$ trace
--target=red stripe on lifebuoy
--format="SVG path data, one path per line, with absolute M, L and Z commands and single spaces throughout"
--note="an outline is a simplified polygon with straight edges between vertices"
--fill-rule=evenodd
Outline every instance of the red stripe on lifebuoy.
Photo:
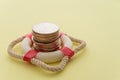
M 61 36 L 65 34 L 61 32 L 59 38 L 63 37 Z
M 36 50 L 31 50 L 33 49 L 30 50 L 24 55 L 23 60 L 29 62 L 31 62 L 31 59 L 35 57 L 37 55 L 38 51 Z
M 28 34 L 27 34 L 23 37 L 28 37 L 32 42 L 32 33 Z
M 61 51 L 64 55 L 69 57 L 70 58 L 74 55 L 74 51 L 67 47 L 64 47 L 60 49 Z

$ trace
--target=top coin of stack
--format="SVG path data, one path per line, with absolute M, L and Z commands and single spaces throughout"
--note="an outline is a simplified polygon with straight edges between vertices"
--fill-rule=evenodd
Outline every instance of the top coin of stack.
M 60 47 L 59 32 L 59 27 L 54 24 L 50 23 L 39 23 L 41 24 L 34 25 L 32 31 L 33 37 L 33 41 L 36 46 L 39 47 L 40 50 L 47 51 L 52 51 L 58 49 Z

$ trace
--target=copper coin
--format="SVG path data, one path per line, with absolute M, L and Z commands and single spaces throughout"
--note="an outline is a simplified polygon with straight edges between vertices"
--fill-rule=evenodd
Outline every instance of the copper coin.
M 59 27 L 57 25 L 50 23 L 39 23 L 41 24 L 34 25 L 32 29 L 33 39 L 32 38 L 34 45 L 34 47 L 40 50 L 47 51 L 52 51 L 58 49 L 60 46 L 61 45 L 59 37 Z
M 48 49 L 56 47 L 58 47 L 62 44 L 61 43 L 60 39 L 57 40 L 53 42 L 49 43 L 45 44 L 47 43 L 39 43 L 35 41 L 34 40 L 33 38 L 33 42 L 40 47 L 44 48 L 48 48 Z

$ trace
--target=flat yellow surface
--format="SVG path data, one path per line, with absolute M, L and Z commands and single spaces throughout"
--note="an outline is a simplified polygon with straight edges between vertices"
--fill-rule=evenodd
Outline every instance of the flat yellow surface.
M 120 1 L 118 0 L 0 0 L 0 54 L 0 80 L 120 80 Z M 77 38 L 85 40 L 87 43 L 87 47 L 84 49 L 83 54 L 74 56 L 71 61 L 65 68 L 62 72 L 58 73 L 54 73 L 48 72 L 38 67 L 19 60 L 10 57 L 7 52 L 6 50 L 9 43 L 14 39 L 27 33 L 30 33 L 33 25 L 43 21 L 52 22 L 60 26 L 62 32 L 64 32 L 68 34 Z

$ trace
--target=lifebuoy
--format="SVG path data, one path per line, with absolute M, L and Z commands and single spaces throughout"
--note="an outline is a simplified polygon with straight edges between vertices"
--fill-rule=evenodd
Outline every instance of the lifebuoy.
M 41 51 L 36 54 L 35 58 L 36 58 L 42 61 L 47 63 L 51 63 L 59 61 L 63 58 L 64 54 L 63 55 L 62 49 L 66 47 L 70 49 L 72 49 L 72 42 L 70 38 L 63 34 L 62 34 L 60 38 L 61 38 L 61 40 L 63 43 L 63 48 L 62 48 L 59 50 L 58 50 L 51 52 L 41 52 Z M 32 37 L 31 38 L 32 34 L 29 34 L 29 36 L 27 36 L 22 40 L 21 47 L 23 49 L 24 53 L 26 53 L 31 50 L 31 46 L 33 42 L 32 41 L 31 39 Z
M 47 53 L 39 52 L 33 49 L 30 48 L 32 47 L 30 47 L 32 43 L 31 38 L 29 38 L 33 36 L 31 35 L 30 35 L 26 37 L 24 36 L 20 37 L 12 41 L 9 45 L 7 50 L 10 56 L 20 59 L 27 61 L 28 61 L 33 64 L 43 68 L 44 69 L 55 72 L 63 70 L 63 69 L 69 60 L 71 56 L 73 56 L 74 53 L 76 53 L 82 49 L 86 46 L 86 42 L 85 41 L 74 38 L 68 35 L 64 35 L 60 38 L 62 39 L 64 43 L 64 47 L 63 47 L 59 50 L 52 52 Z M 23 49 L 25 54 L 24 55 L 14 51 L 13 49 L 16 44 L 20 43 L 20 41 L 22 45 L 21 45 Z M 48 64 L 45 63 L 48 62 L 46 63 L 54 62 L 58 61 L 61 60 L 59 64 L 54 66 L 52 66 Z M 76 47 L 77 48 L 72 49 L 72 42 L 75 42 L 80 44 Z M 54 59 L 51 58 L 56 58 Z

